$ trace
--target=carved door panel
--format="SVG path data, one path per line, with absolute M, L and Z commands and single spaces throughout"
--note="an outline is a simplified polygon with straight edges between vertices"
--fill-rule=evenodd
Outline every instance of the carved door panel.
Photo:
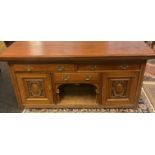
M 53 101 L 52 100 L 52 93 L 51 78 L 50 74 L 42 73 L 16 73 L 18 87 L 20 92 L 22 103 L 22 104 L 29 105 L 35 105 L 39 106 L 39 104 L 42 108 L 42 106 L 46 106 L 51 105 Z
M 112 107 L 131 107 L 135 105 L 136 103 L 136 94 L 138 83 L 138 79 L 139 73 L 135 71 L 127 71 L 125 72 L 119 71 L 117 72 L 108 72 L 103 74 L 103 85 L 102 94 L 103 104 L 107 107 L 111 108 Z

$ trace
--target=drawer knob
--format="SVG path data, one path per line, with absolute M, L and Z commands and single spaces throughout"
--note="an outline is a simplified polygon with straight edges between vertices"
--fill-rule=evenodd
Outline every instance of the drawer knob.
M 126 64 L 122 64 L 124 65 L 120 65 L 120 69 L 123 69 L 124 70 L 128 68 L 129 66 Z
M 96 69 L 96 65 L 91 65 L 89 66 L 90 70 L 95 70 Z
M 90 81 L 92 76 L 91 75 L 87 75 L 89 76 L 86 76 L 85 80 L 88 81 Z
M 61 72 L 64 71 L 64 67 L 60 65 L 59 65 L 56 67 L 57 71 Z
M 27 68 L 26 66 L 26 71 L 30 72 L 31 71 L 33 70 L 33 67 L 29 66 Z
M 66 81 L 70 79 L 70 76 L 68 75 L 64 75 L 63 78 L 64 81 Z

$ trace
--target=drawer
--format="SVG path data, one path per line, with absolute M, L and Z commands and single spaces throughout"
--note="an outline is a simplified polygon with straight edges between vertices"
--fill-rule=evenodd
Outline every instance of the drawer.
M 84 82 L 95 81 L 99 81 L 100 79 L 100 75 L 97 73 L 56 73 L 55 72 L 54 77 L 55 82 L 77 82 L 75 81 L 80 82 Z
M 27 71 L 29 72 L 34 71 L 42 71 L 57 72 L 61 72 L 70 71 L 74 71 L 74 65 L 72 64 L 14 64 L 10 66 L 12 67 L 14 71 Z
M 88 65 L 78 65 L 77 70 L 80 71 L 94 71 L 109 70 L 139 70 L 141 66 L 140 64 L 99 64 L 95 65 L 97 64 L 90 65 L 86 64 Z

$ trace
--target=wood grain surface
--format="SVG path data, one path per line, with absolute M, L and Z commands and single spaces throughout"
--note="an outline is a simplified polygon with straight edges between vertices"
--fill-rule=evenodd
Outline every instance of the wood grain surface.
M 144 42 L 140 41 L 108 41 L 110 42 L 102 41 L 18 41 L 14 43 L 8 48 L 0 54 L 0 60 L 8 61 L 15 60 L 51 60 L 55 58 L 61 59 L 68 58 L 68 59 L 75 58 L 111 58 L 118 59 L 126 57 L 130 58 L 145 59 L 155 58 L 155 52 L 148 47 Z

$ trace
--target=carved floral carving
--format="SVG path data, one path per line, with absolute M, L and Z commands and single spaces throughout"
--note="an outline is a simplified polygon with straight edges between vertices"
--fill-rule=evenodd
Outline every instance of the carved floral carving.
M 126 97 L 127 93 L 128 80 L 113 80 L 112 83 L 112 89 L 111 96 L 114 97 Z
M 26 79 L 26 81 L 25 79 L 28 90 L 28 96 L 31 97 L 44 97 L 45 96 L 44 89 L 44 84 L 42 79 Z

